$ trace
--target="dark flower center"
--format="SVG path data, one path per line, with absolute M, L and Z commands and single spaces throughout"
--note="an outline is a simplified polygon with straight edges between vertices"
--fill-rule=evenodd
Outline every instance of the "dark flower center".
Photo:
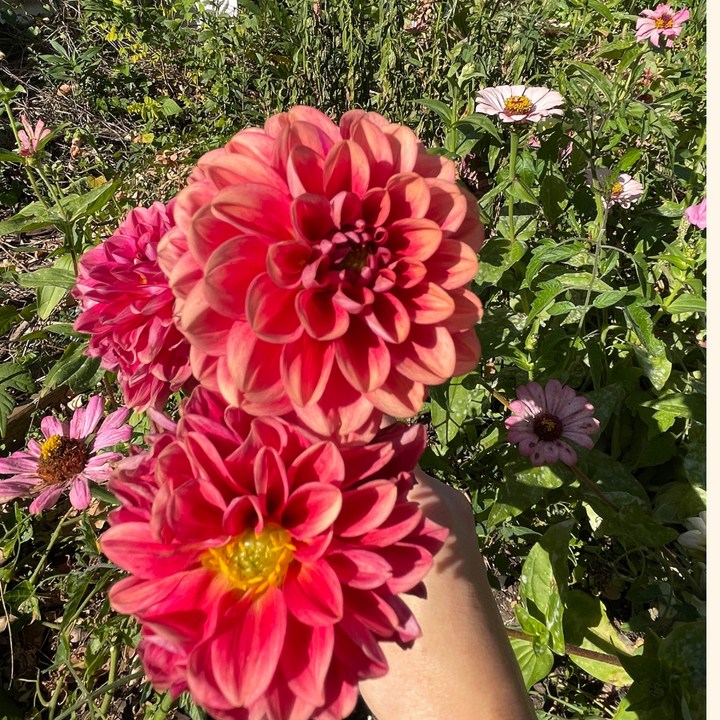
M 557 440 L 562 436 L 563 430 L 563 424 L 557 416 L 547 412 L 537 416 L 534 421 L 533 430 L 540 441 L 551 442 Z
M 49 484 L 57 484 L 68 481 L 84 469 L 88 458 L 88 450 L 84 440 L 57 435 L 53 435 L 41 445 L 41 454 L 38 464 L 38 475 Z

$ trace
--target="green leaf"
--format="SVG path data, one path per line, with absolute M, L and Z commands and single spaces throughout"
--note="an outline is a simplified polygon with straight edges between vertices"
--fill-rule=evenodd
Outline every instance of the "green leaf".
M 48 285 L 37 288 L 37 301 L 38 315 L 40 319 L 47 319 L 55 308 L 65 295 L 67 291 L 66 288 L 51 285 Z M 71 255 L 65 255 L 58 258 L 54 264 L 54 268 L 69 271 L 74 275 L 74 267 Z
M 593 292 L 606 292 L 612 290 L 612 287 L 599 278 L 592 279 L 592 274 L 588 272 L 578 272 L 576 273 L 568 273 L 555 278 L 561 285 L 563 290 L 587 290 L 591 288 Z
M 10 305 L 6 305 L 0 308 L 0 335 L 4 334 L 19 322 L 21 321 L 21 318 L 14 306 Z
M 542 614 L 542 618 L 550 633 L 554 651 L 559 654 L 565 654 L 565 644 L 562 624 L 563 608 L 563 598 L 567 588 L 568 576 L 567 560 L 572 528 L 575 521 L 569 520 L 552 525 L 531 549 L 522 567 L 520 587 L 520 597 L 529 609 L 534 605 Z
M 18 213 L 9 219 L 0 223 L 0 235 L 17 234 L 60 224 L 64 222 L 59 214 L 52 208 L 46 208 L 44 204 L 38 201 L 26 206 Z
M 532 191 L 525 183 L 520 180 L 514 180 L 508 187 L 506 190 L 506 194 L 521 202 L 526 202 L 535 205 L 539 205 L 538 201 L 535 197 Z
M 73 325 L 69 323 L 53 323 L 48 325 L 43 329 L 47 332 L 50 332 L 65 336 L 81 339 L 87 339 L 88 335 L 74 331 Z
M 547 676 L 552 669 L 554 658 L 552 651 L 548 647 L 540 648 L 536 647 L 535 643 L 526 640 L 514 638 L 510 638 L 510 642 L 521 670 L 527 691 L 535 684 Z
M 677 539 L 678 531 L 663 525 L 647 513 L 638 500 L 620 507 L 620 511 L 613 516 L 603 520 L 598 532 L 610 536 L 621 536 L 630 547 L 638 547 L 642 546 L 655 547 L 665 545 Z
M 679 681 L 683 698 L 687 703 L 692 718 L 706 718 L 706 666 L 707 628 L 705 622 L 684 623 L 675 627 L 663 641 L 659 650 L 658 657 L 669 669 L 673 677 Z
M 470 411 L 472 406 L 476 401 L 477 391 L 468 390 L 463 384 L 464 376 L 451 379 L 446 385 L 433 387 L 430 392 L 431 398 L 431 419 L 441 445 L 447 446 L 457 434 Z M 486 394 L 480 386 L 481 394 Z
M 597 0 L 588 0 L 588 5 L 610 22 L 613 27 L 616 21 L 614 17 L 608 8 L 603 4 Z
M 635 346 L 634 351 L 637 359 L 644 373 L 651 382 L 655 389 L 659 391 L 663 389 L 672 371 L 672 365 L 667 358 L 664 350 L 659 354 L 652 354 L 644 348 Z
M 570 645 L 613 656 L 631 652 L 631 647 L 615 629 L 607 616 L 605 607 L 599 598 L 592 597 L 580 590 L 571 590 L 567 595 L 563 624 L 566 642 Z M 632 679 L 622 667 L 597 660 L 585 658 L 571 653 L 569 655 L 575 664 L 601 681 L 620 687 L 632 684 Z
M 624 388 L 623 383 L 618 382 L 603 387 L 596 391 L 585 392 L 584 395 L 594 407 L 594 416 L 600 423 L 600 431 L 593 437 L 599 437 L 609 421 L 612 415 L 619 410 L 626 393 Z
M 600 309 L 615 305 L 627 294 L 627 290 L 609 290 L 611 291 L 602 292 L 593 299 L 593 306 Z
M 697 517 L 701 511 L 706 510 L 706 494 L 686 481 L 666 483 L 659 489 L 654 501 L 655 509 L 652 515 L 656 520 L 664 524 L 677 524 L 689 517 Z
M 613 93 L 612 84 L 608 78 L 599 70 L 591 65 L 578 61 L 572 61 L 566 64 L 603 94 L 609 99 L 611 98 Z
M 66 289 L 72 288 L 75 284 L 76 280 L 75 273 L 71 270 L 64 269 L 56 267 L 50 268 L 42 268 L 33 272 L 20 275 L 18 282 L 22 287 L 38 288 L 50 286 Z
M 698 393 L 676 393 L 670 392 L 664 394 L 658 398 L 641 403 L 639 407 L 650 407 L 673 415 L 676 417 L 684 417 L 704 424 L 706 421 L 706 400 L 705 395 Z
M 706 488 L 706 445 L 695 442 L 689 444 L 687 453 L 684 460 L 684 468 L 687 479 L 693 486 L 700 489 L 704 492 Z
M 540 284 L 541 290 L 536 295 L 531 306 L 530 312 L 526 321 L 526 326 L 530 324 L 534 318 L 548 306 L 555 298 L 559 294 L 563 291 L 563 286 L 558 280 L 553 279 Z
M 635 164 L 643 155 L 642 151 L 637 148 L 630 148 L 623 156 L 617 164 L 617 170 L 620 172 L 624 172 L 632 168 Z
M 458 124 L 467 123 L 478 129 L 488 133 L 500 142 L 502 142 L 501 136 L 493 122 L 486 115 L 478 114 L 471 114 L 458 119 Z
M 16 162 L 20 163 L 23 162 L 23 158 L 19 155 L 13 152 L 2 149 L 0 149 L 0 162 Z
M 176 101 L 169 97 L 162 97 L 160 101 L 161 102 L 163 114 L 167 117 L 172 116 L 178 114 L 182 112 L 182 108 Z
M 706 300 L 699 296 L 686 293 L 675 299 L 667 308 L 667 312 L 674 314 L 698 312 L 702 313 L 706 313 Z
M 527 247 L 525 243 L 517 240 L 513 243 L 507 239 L 499 236 L 490 239 L 483 244 L 478 259 L 478 272 L 475 279 L 478 284 L 496 284 L 509 268 L 519 261 L 525 254 Z
M 540 190 L 539 197 L 546 217 L 550 223 L 555 223 L 561 216 L 567 206 L 569 192 L 566 184 L 563 178 L 555 175 L 547 175 L 543 181 Z
M 85 217 L 89 217 L 104 207 L 108 200 L 114 193 L 120 182 L 118 179 L 110 183 L 106 183 L 81 195 L 73 194 L 68 195 L 63 199 L 62 204 L 66 213 L 70 218 L 71 223 Z
M 442 119 L 446 126 L 451 127 L 454 125 L 454 118 L 452 109 L 446 104 L 440 101 L 431 99 L 418 99 L 414 101 L 427 107 L 435 112 Z M 462 119 L 467 121 L 467 117 Z
M 523 282 L 521 288 L 532 286 L 533 281 L 537 276 L 543 266 L 548 263 L 567 260 L 586 250 L 581 243 L 575 243 L 557 246 L 553 242 L 536 247 L 532 252 L 533 254 L 532 258 L 528 264 Z

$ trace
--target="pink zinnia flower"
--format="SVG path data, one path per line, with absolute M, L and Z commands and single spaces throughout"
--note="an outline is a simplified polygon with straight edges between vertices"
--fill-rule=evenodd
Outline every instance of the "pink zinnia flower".
M 492 115 L 497 115 L 505 123 L 536 122 L 550 115 L 563 115 L 563 111 L 559 107 L 564 101 L 560 93 L 545 88 L 533 87 L 527 87 L 523 85 L 512 85 L 508 86 L 489 87 L 481 90 L 477 99 L 476 112 Z
M 534 466 L 555 463 L 559 458 L 568 465 L 574 465 L 577 461 L 576 451 L 563 440 L 570 440 L 590 449 L 594 444 L 589 436 L 599 430 L 600 424 L 593 416 L 594 408 L 585 397 L 577 396 L 572 388 L 561 385 L 559 381 L 551 379 L 543 389 L 536 381 L 517 388 L 518 399 L 509 404 L 514 415 L 505 420 L 509 442 L 516 443 L 521 454 L 530 457 Z
M 199 382 L 254 415 L 281 415 L 294 409 L 302 422 L 320 434 L 355 439 L 372 436 L 384 412 L 397 417 L 409 417 L 420 410 L 428 387 L 476 368 L 480 350 L 474 327 L 481 315 L 481 304 L 467 286 L 477 271 L 477 253 L 484 238 L 475 198 L 456 185 L 453 161 L 428 153 L 410 128 L 390 123 L 380 115 L 356 110 L 343 114 L 338 126 L 314 108 L 299 106 L 270 118 L 263 128 L 243 129 L 224 147 L 205 154 L 176 200 L 174 211 L 177 226 L 166 234 L 159 247 L 159 259 L 175 294 L 179 326 L 191 343 L 190 363 Z
M 425 517 L 417 504 L 406 500 L 414 479 L 411 473 L 425 445 L 424 427 L 397 423 L 383 430 L 366 446 L 342 446 L 311 436 L 298 427 L 278 418 L 253 418 L 200 387 L 182 407 L 177 428 L 164 419 L 166 431 L 148 439 L 151 451 L 138 451 L 120 464 L 109 486 L 123 504 L 110 514 L 111 527 L 100 540 L 105 555 L 132 574 L 112 587 L 109 600 L 117 611 L 133 615 L 142 625 L 142 639 L 138 647 L 148 677 L 158 690 L 170 690 L 174 697 L 188 689 L 194 702 L 218 719 L 335 720 L 346 717 L 356 704 L 358 680 L 383 676 L 389 669 L 380 642 L 396 642 L 407 648 L 422 633 L 400 593 L 424 593 L 422 581 L 448 532 Z
M 674 40 L 678 38 L 682 31 L 682 26 L 690 17 L 689 9 L 685 8 L 677 12 L 673 11 L 672 5 L 660 3 L 654 10 L 646 9 L 641 12 L 636 24 L 636 40 L 641 42 L 649 38 L 651 43 L 657 47 L 660 46 L 660 36 L 665 36 L 666 47 L 672 47 Z
M 29 157 L 33 155 L 37 152 L 39 143 L 52 132 L 48 129 L 43 129 L 45 126 L 43 120 L 38 120 L 34 130 L 26 117 L 23 113 L 20 118 L 25 129 L 19 131 L 18 135 L 21 145 L 19 151 L 19 155 L 23 157 Z
M 85 407 L 76 409 L 70 422 L 62 422 L 51 416 L 46 416 L 41 422 L 41 429 L 45 438 L 42 444 L 34 440 L 29 441 L 27 451 L 14 452 L 9 458 L 0 458 L 0 474 L 13 476 L 0 481 L 0 502 L 4 503 L 19 497 L 37 495 L 29 508 L 31 513 L 38 514 L 55 504 L 65 489 L 70 488 L 69 497 L 72 505 L 79 510 L 87 508 L 90 502 L 89 480 L 100 483 L 108 479 L 112 470 L 112 464 L 121 459 L 122 455 L 116 452 L 97 452 L 102 449 L 130 439 L 132 428 L 124 423 L 130 412 L 125 408 L 121 408 L 108 415 L 95 433 L 104 409 L 104 399 L 99 396 L 93 396 Z
M 704 198 L 699 204 L 688 207 L 685 211 L 685 217 L 689 223 L 701 229 L 705 229 L 707 226 L 706 211 L 706 198 Z
M 127 406 L 141 412 L 150 407 L 163 408 L 171 392 L 179 390 L 191 376 L 189 361 L 189 344 L 173 323 L 173 294 L 157 261 L 157 246 L 162 235 L 172 227 L 172 213 L 159 201 L 148 208 L 136 208 L 131 211 L 112 236 L 84 254 L 80 262 L 77 284 L 72 291 L 83 311 L 73 325 L 76 331 L 92 334 L 87 354 L 92 357 L 100 357 L 103 368 L 116 372 Z
M 607 206 L 619 205 L 625 209 L 629 209 L 630 205 L 637 202 L 643 194 L 643 185 L 625 173 L 619 173 L 615 182 L 609 190 L 609 197 L 603 196 L 603 204 Z M 606 185 L 606 179 L 611 175 L 612 171 L 606 168 L 595 168 L 595 173 L 599 181 L 600 187 L 604 194 L 607 192 Z M 593 170 L 586 170 L 585 175 L 588 186 L 593 187 Z

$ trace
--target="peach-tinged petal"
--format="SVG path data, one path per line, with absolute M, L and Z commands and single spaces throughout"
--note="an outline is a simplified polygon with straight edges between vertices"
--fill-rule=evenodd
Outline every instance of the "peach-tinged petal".
M 478 267 L 477 255 L 467 244 L 445 238 L 426 266 L 428 270 L 427 279 L 447 290 L 452 290 L 463 287 L 477 275 Z
M 325 161 L 324 172 L 324 184 L 325 194 L 329 199 L 342 191 L 352 192 L 362 197 L 369 188 L 370 170 L 368 159 L 360 146 L 352 140 L 344 140 L 333 147 Z
M 254 476 L 255 488 L 264 516 L 273 516 L 280 513 L 288 498 L 289 488 L 287 473 L 283 462 L 275 449 L 264 447 L 256 455 L 254 465 Z
M 406 257 L 419 261 L 423 261 L 431 257 L 436 251 L 442 241 L 442 231 L 434 221 L 423 218 L 403 218 L 392 223 L 388 228 L 388 235 L 387 246 L 399 257 Z
M 273 244 L 267 252 L 266 264 L 268 274 L 275 284 L 282 288 L 293 288 L 299 285 L 303 271 L 310 255 L 310 249 L 308 245 L 302 242 L 287 241 Z
M 393 171 L 395 174 L 400 173 L 408 173 L 414 171 L 418 153 L 418 140 L 416 135 L 408 127 L 400 125 L 389 124 L 381 128 L 383 132 L 387 135 L 393 156 Z
M 384 413 L 393 417 L 402 418 L 412 417 L 420 411 L 427 394 L 426 386 L 421 383 L 411 380 L 392 368 L 384 385 L 371 393 L 369 395 L 374 405 Z
M 339 368 L 350 384 L 360 392 L 370 392 L 383 385 L 390 369 L 390 355 L 384 341 L 370 330 L 365 323 L 353 316 L 347 334 L 335 342 L 336 358 Z
M 323 158 L 309 147 L 300 145 L 295 147 L 290 151 L 287 168 L 288 187 L 293 198 L 306 193 L 322 194 L 323 190 Z
M 275 343 L 290 342 L 295 340 L 302 334 L 303 329 L 294 307 L 295 291 L 278 288 L 267 273 L 263 273 L 253 280 L 248 289 L 246 299 L 246 311 L 249 324 L 257 336 L 264 340 Z
M 387 184 L 387 189 L 391 202 L 391 210 L 387 222 L 389 224 L 397 220 L 402 220 L 408 218 L 423 218 L 428 210 L 431 198 L 430 189 L 422 176 L 414 172 L 394 175 Z
M 284 180 L 265 162 L 247 155 L 225 153 L 204 166 L 206 176 L 219 191 L 229 186 L 245 183 L 256 183 L 270 186 L 284 193 L 288 193 L 288 187 Z
M 437 284 L 423 282 L 408 290 L 397 290 L 396 295 L 405 307 L 412 323 L 420 325 L 434 325 L 443 321 L 451 316 L 455 308 L 455 304 L 452 297 Z
M 468 200 L 457 185 L 443 180 L 431 178 L 426 180 L 431 194 L 431 203 L 425 217 L 437 223 L 441 229 L 447 232 L 453 232 L 458 230 L 466 216 Z
M 331 626 L 317 627 L 309 627 L 297 621 L 291 614 L 288 618 L 286 645 L 280 660 L 280 666 L 291 690 L 315 707 L 323 706 L 324 702 L 324 690 L 325 680 L 330 663 L 334 644 L 334 632 Z
M 232 324 L 231 320 L 215 311 L 210 305 L 205 297 L 203 285 L 199 284 L 193 288 L 184 304 L 180 320 L 180 325 L 184 334 L 189 337 L 194 345 L 202 352 L 213 355 L 224 355 L 226 351 L 227 336 Z
M 342 494 L 339 488 L 333 485 L 317 482 L 309 482 L 296 489 L 289 498 L 283 511 L 281 520 L 283 526 L 290 531 L 293 538 L 300 540 L 309 539 L 324 532 L 336 520 L 342 505 Z
M 341 537 L 354 537 L 361 536 L 382 524 L 389 516 L 395 504 L 397 496 L 397 489 L 394 483 L 384 480 L 375 480 L 366 483 L 356 490 L 345 492 L 342 510 L 335 522 L 335 533 Z
M 386 136 L 378 126 L 367 119 L 362 118 L 353 124 L 349 137 L 361 147 L 368 160 L 370 168 L 369 187 L 383 187 L 393 172 L 393 152 Z
M 400 300 L 391 294 L 381 294 L 376 296 L 375 300 L 364 319 L 370 329 L 387 342 L 397 344 L 405 341 L 410 331 L 411 323 L 407 310 Z
M 322 289 L 310 289 L 301 291 L 296 297 L 295 306 L 299 318 L 308 334 L 313 338 L 320 341 L 328 341 L 336 339 L 344 335 L 349 327 L 350 319 L 348 312 L 340 306 L 333 302 L 332 293 Z
M 212 200 L 212 210 L 218 217 L 245 232 L 264 235 L 280 240 L 293 240 L 293 228 L 289 211 L 288 195 L 268 185 L 244 183 L 240 192 L 237 186 L 227 187 L 216 194 Z
M 315 340 L 307 334 L 303 334 L 298 340 L 287 344 L 283 347 L 280 362 L 280 370 L 283 384 L 292 402 L 301 407 L 317 402 L 324 392 L 332 369 L 334 358 L 334 344 Z
M 333 227 L 332 207 L 329 201 L 321 195 L 305 194 L 296 198 L 293 202 L 291 210 L 292 220 L 295 231 L 301 238 L 310 241 L 321 240 Z
M 429 385 L 439 384 L 443 382 L 445 378 L 451 377 L 456 363 L 455 347 L 451 334 L 444 328 L 430 325 L 426 326 L 415 325 L 412 330 L 408 340 L 400 346 L 392 346 L 393 367 L 411 380 Z
M 313 627 L 321 627 L 334 624 L 342 617 L 343 607 L 343 597 L 340 583 L 335 573 L 327 562 L 322 559 L 314 563 L 304 563 L 298 567 L 291 567 L 286 578 L 284 588 L 288 609 L 300 623 Z

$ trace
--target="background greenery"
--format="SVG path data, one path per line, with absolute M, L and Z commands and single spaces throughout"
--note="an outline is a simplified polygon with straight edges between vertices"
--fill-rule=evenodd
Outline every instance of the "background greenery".
M 684 220 L 684 209 L 705 195 L 705 1 L 689 1 L 691 16 L 674 48 L 661 50 L 634 41 L 635 17 L 646 5 L 632 0 L 526 0 L 241 2 L 237 18 L 215 13 L 190 0 L 70 0 L 47 5 L 37 16 L 0 1 L 0 80 L 13 91 L 12 108 L 61 129 L 47 144 L 45 166 L 63 198 L 59 208 L 41 208 L 19 163 L 0 161 L 0 298 L 0 427 L 6 452 L 23 446 L 50 408 L 67 415 L 72 397 L 103 390 L 112 402 L 113 379 L 82 354 L 85 341 L 70 330 L 77 311 L 67 292 L 74 282 L 73 258 L 110 233 L 130 207 L 174 197 L 197 158 L 245 127 L 298 103 L 311 104 L 335 118 L 359 106 L 411 126 L 428 145 L 456 160 L 460 177 L 478 198 L 487 235 L 474 288 L 486 307 L 479 333 L 484 353 L 476 371 L 434 389 L 419 420 L 430 428 L 431 443 L 422 460 L 426 470 L 466 492 L 473 502 L 479 539 L 497 599 L 540 718 L 699 719 L 705 716 L 705 556 L 676 542 L 684 521 L 705 508 L 705 235 Z M 185 697 L 176 708 L 143 682 L 131 649 L 139 637 L 134 622 L 110 612 L 104 592 L 119 572 L 98 553 L 96 542 L 114 498 L 97 487 L 90 512 L 65 514 L 69 504 L 32 519 L 24 503 L 7 504 L 1 517 L 2 653 L 13 657 L 0 671 L 0 717 L 19 718 L 203 716 Z M 599 494 L 563 465 L 535 468 L 506 442 L 504 398 L 512 400 L 519 385 L 552 378 L 570 385 L 592 401 L 602 428 L 593 450 L 579 452 L 579 466 Z M 522 130 L 515 178 L 509 178 L 509 128 L 473 111 L 479 88 L 515 82 L 550 87 L 565 96 L 565 117 Z M 604 208 L 582 174 L 591 163 L 631 174 L 646 188 L 641 201 L 629 210 Z M 5 118 L 0 115 L 0 148 L 16 149 Z M 140 443 L 148 422 L 134 415 L 135 441 Z M 508 212 L 512 198 L 517 237 L 510 239 Z M 542 143 L 536 150 L 526 144 L 530 134 Z M 572 137 L 572 153 L 559 153 Z

